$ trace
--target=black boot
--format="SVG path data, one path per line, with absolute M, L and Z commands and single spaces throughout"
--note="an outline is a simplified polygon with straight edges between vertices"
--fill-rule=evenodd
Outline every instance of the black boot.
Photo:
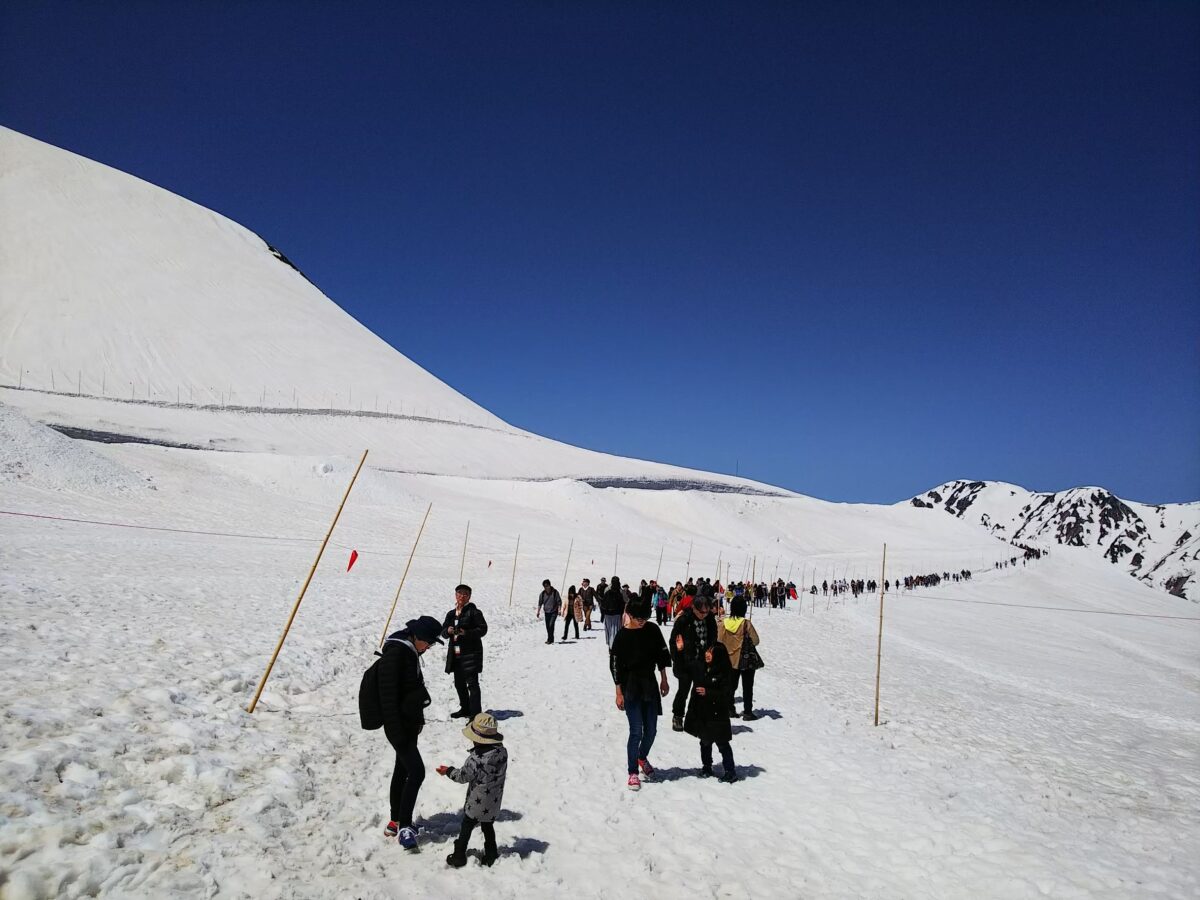
M 467 860 L 465 848 L 460 848 L 457 842 L 456 842 L 452 853 L 447 856 L 446 861 L 449 866 L 456 868 L 460 868 L 466 865 Z
M 699 773 L 699 777 L 704 778 L 708 778 L 713 777 L 714 773 L 711 765 L 703 765 Z
M 461 708 L 449 714 L 451 719 L 462 718 L 470 718 L 470 715 L 465 709 Z
M 673 715 L 672 724 L 672 729 L 677 732 L 681 732 L 684 730 L 683 719 L 681 716 Z
M 493 842 L 485 842 L 485 846 L 481 861 L 483 865 L 491 867 L 498 857 L 498 850 L 497 845 Z

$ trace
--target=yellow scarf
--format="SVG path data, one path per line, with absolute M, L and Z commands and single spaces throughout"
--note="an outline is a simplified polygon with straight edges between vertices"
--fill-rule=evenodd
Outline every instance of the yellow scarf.
M 735 635 L 744 621 L 746 621 L 744 617 L 739 617 L 727 616 L 724 620 L 724 625 L 727 632 Z

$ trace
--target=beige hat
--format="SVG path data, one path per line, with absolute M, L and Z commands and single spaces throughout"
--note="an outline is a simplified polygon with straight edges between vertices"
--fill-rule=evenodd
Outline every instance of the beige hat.
M 473 742 L 483 744 L 497 744 L 503 742 L 503 735 L 498 732 L 495 718 L 490 713 L 482 712 L 474 717 L 470 724 L 463 729 L 463 735 Z

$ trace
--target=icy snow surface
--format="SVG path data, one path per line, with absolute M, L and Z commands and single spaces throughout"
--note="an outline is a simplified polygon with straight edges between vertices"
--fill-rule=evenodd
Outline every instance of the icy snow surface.
M 0 891 L 7 900 L 31 897 L 532 897 L 1148 897 L 1197 895 L 1199 622 L 977 605 L 965 601 L 1191 616 L 1195 605 L 1143 587 L 1082 550 L 1064 548 L 1029 568 L 990 569 L 1012 549 L 959 520 L 914 509 L 833 504 L 802 498 L 594 489 L 574 481 L 539 483 L 396 474 L 367 467 L 354 490 L 255 715 L 243 712 L 357 460 L 81 443 L 88 456 L 111 462 L 110 482 L 151 478 L 157 490 L 64 490 L 65 479 L 0 481 L 0 510 L 221 533 L 161 532 L 0 515 L 0 705 Z M 601 630 L 548 647 L 533 608 L 542 577 L 560 581 L 574 537 L 568 582 L 609 574 L 652 578 L 664 546 L 663 578 L 692 574 L 715 573 L 718 553 L 738 575 L 749 558 L 769 575 L 876 574 L 882 541 L 889 541 L 889 571 L 982 568 L 974 582 L 888 599 L 881 728 L 871 727 L 878 602 L 809 599 L 782 612 L 756 611 L 766 666 L 755 685 L 760 721 L 735 724 L 734 754 L 746 780 L 732 786 L 697 780 L 698 743 L 662 721 L 652 758 L 662 776 L 635 795 L 624 788 L 625 717 L 614 708 Z M 382 834 L 392 756 L 382 734 L 358 729 L 355 698 L 427 502 L 434 506 L 396 620 L 448 610 L 470 519 L 465 575 L 489 621 L 483 702 L 498 715 L 512 756 L 495 868 L 445 866 L 465 792 L 432 771 L 465 755 L 453 688 L 436 647 L 424 659 L 433 700 L 421 746 L 429 770 L 416 812 L 425 827 L 420 854 L 407 854 Z M 507 604 L 517 534 L 522 539 L 512 608 Z M 9 425 L 34 451 L 45 434 Z M 353 572 L 344 571 L 351 547 L 361 554 Z

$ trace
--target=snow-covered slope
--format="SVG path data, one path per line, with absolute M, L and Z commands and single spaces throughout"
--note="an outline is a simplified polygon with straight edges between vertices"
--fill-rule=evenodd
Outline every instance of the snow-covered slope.
M 441 418 L 503 428 L 502 422 L 398 353 L 338 307 L 254 233 L 220 215 L 124 173 L 0 127 L 0 383 L 109 397 L 242 405 L 297 405 L 356 409 L 360 403 L 423 411 Z
M 1082 487 L 1054 493 L 1040 493 L 1002 482 L 958 481 L 945 483 L 909 501 L 913 507 L 943 510 L 961 519 L 981 525 L 996 536 L 1012 542 L 1043 546 L 1056 545 L 1090 548 L 1142 581 L 1180 596 L 1200 599 L 1196 581 L 1200 566 L 1200 503 L 1149 505 L 1120 499 L 1101 487 Z

